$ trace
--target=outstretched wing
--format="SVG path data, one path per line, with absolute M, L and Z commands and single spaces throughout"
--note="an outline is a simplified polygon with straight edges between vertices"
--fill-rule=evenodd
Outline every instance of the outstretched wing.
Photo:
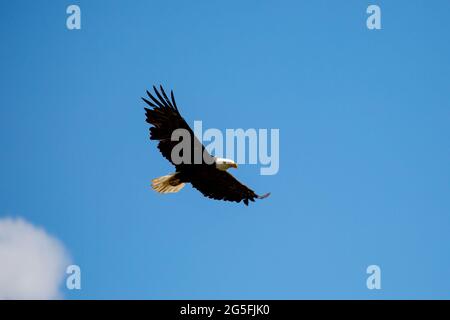
M 253 201 L 256 199 L 263 199 L 269 196 L 270 193 L 260 196 L 246 186 L 241 183 L 228 172 L 215 169 L 211 169 L 203 174 L 197 174 L 192 176 L 190 181 L 193 187 L 201 192 L 206 197 L 218 200 L 232 201 L 237 202 L 244 201 L 245 205 L 248 205 L 249 200 Z
M 171 91 L 170 98 L 167 96 L 162 86 L 160 86 L 160 93 L 154 85 L 153 88 L 157 97 L 153 96 L 148 90 L 147 94 L 150 100 L 142 98 L 151 108 L 145 108 L 146 114 L 146 122 L 152 125 L 150 129 L 150 140 L 159 140 L 158 148 L 163 156 L 178 168 L 194 163 L 194 154 L 200 150 L 201 150 L 201 154 L 211 158 L 208 161 L 212 158 L 201 143 L 195 136 L 192 130 L 180 114 L 175 101 L 173 91 Z M 183 139 L 172 141 L 172 133 L 178 129 L 185 129 L 190 136 L 191 154 L 191 162 L 188 164 L 175 164 L 172 158 L 172 150 Z

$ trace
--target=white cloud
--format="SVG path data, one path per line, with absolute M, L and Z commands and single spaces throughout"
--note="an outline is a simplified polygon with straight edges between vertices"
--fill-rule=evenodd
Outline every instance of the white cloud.
M 36 227 L 22 219 L 0 218 L 0 299 L 57 299 L 61 297 L 59 290 L 65 275 L 65 269 L 69 262 L 66 251 L 61 243 L 55 238 L 49 235 L 44 229 Z

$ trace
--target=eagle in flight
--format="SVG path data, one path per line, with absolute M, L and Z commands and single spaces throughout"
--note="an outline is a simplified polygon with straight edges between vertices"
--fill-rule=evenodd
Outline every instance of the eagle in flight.
M 147 90 L 148 99 L 142 98 L 145 103 L 152 108 L 144 108 L 146 112 L 146 122 L 150 124 L 150 139 L 159 141 L 158 148 L 163 156 L 175 166 L 176 172 L 152 180 L 152 188 L 159 193 L 175 193 L 179 191 L 184 187 L 185 183 L 191 183 L 193 187 L 199 191 L 205 196 L 212 199 L 239 202 L 243 201 L 247 205 L 251 201 L 268 197 L 270 193 L 260 196 L 246 186 L 241 183 L 229 173 L 227 171 L 228 168 L 237 168 L 237 164 L 233 160 L 214 157 L 210 155 L 202 144 L 195 136 L 192 130 L 180 114 L 172 90 L 169 98 L 161 85 L 159 92 L 154 85 L 155 97 Z M 173 161 L 172 156 L 172 151 L 180 142 L 172 138 L 173 132 L 179 129 L 184 130 L 190 138 L 190 161 Z M 195 152 L 201 151 L 202 156 L 200 161 L 194 161 Z M 179 152 L 182 154 L 183 150 Z

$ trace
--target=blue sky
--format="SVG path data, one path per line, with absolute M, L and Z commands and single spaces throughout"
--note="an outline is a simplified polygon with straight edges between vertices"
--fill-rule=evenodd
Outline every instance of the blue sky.
M 65 299 L 90 298 L 247 298 L 288 299 L 311 298 L 450 298 L 450 89 L 449 1 L 443 1 L 177 1 L 46 1 L 0 2 L 0 80 L 2 96 L 0 111 L 0 216 L 21 217 L 43 228 L 59 239 L 82 270 L 82 291 L 62 290 Z M 189 186 L 174 196 L 161 196 L 150 190 L 150 180 L 174 170 L 157 152 L 155 143 L 148 140 L 148 130 L 140 97 L 155 83 L 174 89 L 180 110 L 190 124 L 202 119 L 204 128 L 280 128 L 280 172 L 275 176 L 260 176 L 258 165 L 241 165 L 234 175 L 260 193 L 271 191 L 271 198 L 248 206 L 207 200 Z M 66 27 L 66 7 L 72 3 L 81 6 L 82 30 L 69 31 Z M 378 4 L 382 11 L 382 30 L 371 31 L 366 28 L 367 5 Z M 382 290 L 366 289 L 366 268 L 373 263 L 382 269 Z

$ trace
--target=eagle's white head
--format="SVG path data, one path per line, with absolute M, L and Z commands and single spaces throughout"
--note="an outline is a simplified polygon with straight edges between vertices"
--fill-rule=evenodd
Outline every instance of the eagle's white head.
M 233 160 L 222 158 L 215 158 L 215 164 L 217 169 L 220 170 L 225 171 L 229 168 L 237 168 L 238 166 Z

